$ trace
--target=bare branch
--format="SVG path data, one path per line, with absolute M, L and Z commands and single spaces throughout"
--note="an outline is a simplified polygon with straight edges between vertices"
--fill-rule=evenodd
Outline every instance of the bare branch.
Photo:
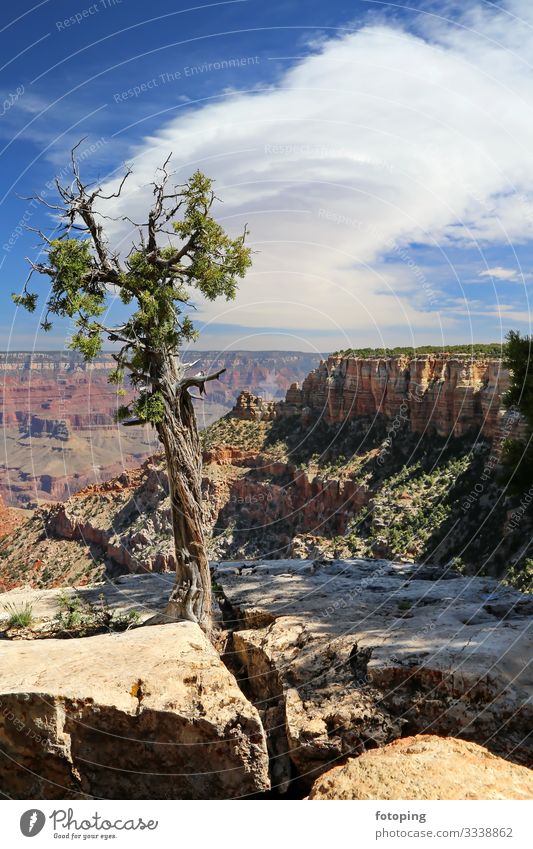
M 205 383 L 219 378 L 227 369 L 224 367 L 215 372 L 206 375 L 200 374 L 188 378 L 184 378 L 177 383 L 176 388 L 178 390 L 183 390 L 193 386 L 199 389 L 200 394 L 205 394 Z
M 47 236 L 38 228 L 26 224 L 25 227 L 26 230 L 37 233 L 42 240 L 51 246 L 53 241 Z
M 131 174 L 133 170 L 127 165 L 126 172 L 122 179 L 116 192 L 106 196 L 100 193 L 101 189 L 98 189 L 94 196 L 104 200 L 108 200 L 120 197 L 122 189 L 126 181 Z
M 27 257 L 24 258 L 29 264 L 32 270 L 38 273 L 42 274 L 46 274 L 51 277 L 54 277 L 56 273 L 54 269 L 41 263 L 36 263 Z

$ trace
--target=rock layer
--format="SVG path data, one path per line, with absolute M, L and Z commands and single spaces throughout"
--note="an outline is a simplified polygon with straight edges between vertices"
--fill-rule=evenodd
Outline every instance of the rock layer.
M 269 784 L 265 736 L 256 709 L 247 701 L 214 649 L 196 625 L 185 623 L 140 628 L 123 633 L 67 640 L 3 641 L 0 645 L 2 675 L 0 697 L 0 790 L 9 797 L 35 799 L 100 797 L 104 798 L 211 799 L 240 797 L 266 790 Z
M 313 800 L 363 800 L 500 800 L 507 799 L 520 800 L 533 799 L 533 771 L 495 756 L 481 746 L 461 740 L 427 735 L 421 735 L 396 741 L 382 749 L 370 751 L 324 774 L 315 782 L 309 797 Z
M 60 352 L 9 352 L 0 361 L 0 424 L 4 429 L 3 451 L 0 455 L 0 494 L 13 506 L 35 506 L 40 501 L 63 500 L 78 489 L 120 473 L 125 468 L 135 467 L 158 448 L 152 433 L 141 428 L 122 430 L 115 423 L 116 404 L 130 401 L 134 394 L 127 384 L 125 398 L 117 399 L 117 387 L 108 382 L 108 376 L 116 365 L 110 353 L 101 353 L 89 364 L 78 354 L 69 350 Z M 292 382 L 303 379 L 319 360 L 318 355 L 295 352 L 227 352 L 205 351 L 197 352 L 199 368 L 206 372 L 213 371 L 215 363 L 227 367 L 222 379 L 211 384 L 208 397 L 197 412 L 200 426 L 205 427 L 231 409 L 240 390 L 247 388 L 266 397 L 281 399 Z
M 287 392 L 285 401 L 277 404 L 275 410 L 268 410 L 269 419 L 279 415 L 298 415 L 311 419 L 322 418 L 329 424 L 339 424 L 359 417 L 373 417 L 380 414 L 389 420 L 407 421 L 413 433 L 435 433 L 441 437 L 459 436 L 476 431 L 482 436 L 493 439 L 508 425 L 502 422 L 504 415 L 502 400 L 509 384 L 509 376 L 500 359 L 440 354 L 415 357 L 402 356 L 358 358 L 340 355 L 331 355 L 306 377 L 302 384 L 293 384 Z M 261 398 L 248 399 L 240 398 L 232 414 L 249 419 L 255 410 L 261 413 Z

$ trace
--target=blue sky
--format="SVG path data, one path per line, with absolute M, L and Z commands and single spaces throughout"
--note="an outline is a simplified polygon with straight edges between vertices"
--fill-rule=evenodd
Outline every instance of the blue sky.
M 179 180 L 198 167 L 215 177 L 224 204 L 216 211 L 230 231 L 249 223 L 255 263 L 234 304 L 197 304 L 203 348 L 288 348 L 325 351 L 349 346 L 499 341 L 511 326 L 529 332 L 529 292 L 533 278 L 533 10 L 526 0 L 492 3 L 423 2 L 406 5 L 377 2 L 268 2 L 248 0 L 212 4 L 127 0 L 50 0 L 36 4 L 25 1 L 2 11 L 0 27 L 2 65 L 0 114 L 1 180 L 0 294 L 2 349 L 62 348 L 70 330 L 64 323 L 47 335 L 38 329 L 38 319 L 15 310 L 10 298 L 25 278 L 25 255 L 35 256 L 36 235 L 22 231 L 24 222 L 49 229 L 54 222 L 23 196 L 44 191 L 56 173 L 66 180 L 69 148 L 80 139 L 83 176 L 111 184 L 128 161 L 134 170 L 127 192 L 112 213 L 142 213 L 149 200 L 149 180 L 170 151 Z M 113 224 L 109 238 L 120 247 L 129 245 L 127 228 Z

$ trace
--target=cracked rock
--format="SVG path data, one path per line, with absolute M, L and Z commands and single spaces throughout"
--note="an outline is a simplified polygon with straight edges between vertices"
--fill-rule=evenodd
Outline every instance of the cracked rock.
M 347 560 L 322 563 L 280 560 L 260 563 L 252 575 L 223 562 L 216 568 L 216 579 L 224 596 L 227 619 L 233 619 L 233 650 L 247 683 L 247 689 L 261 714 L 276 707 L 284 716 L 284 725 L 277 724 L 289 764 L 304 784 L 347 757 L 383 746 L 401 736 L 425 733 L 466 738 L 519 763 L 530 763 L 533 755 L 533 707 L 529 695 L 533 686 L 532 654 L 533 638 L 525 613 L 529 598 L 491 579 L 434 573 L 431 581 L 424 566 L 419 577 L 417 565 L 383 561 Z M 506 617 L 486 613 L 487 598 L 498 613 L 504 607 Z M 272 753 L 274 729 L 268 729 Z

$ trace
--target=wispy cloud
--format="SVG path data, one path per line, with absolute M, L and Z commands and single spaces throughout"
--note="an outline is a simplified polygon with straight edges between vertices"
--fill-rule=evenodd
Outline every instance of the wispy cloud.
M 519 276 L 516 269 L 505 268 L 500 266 L 494 266 L 496 267 L 489 268 L 479 273 L 479 277 L 486 277 L 506 281 L 516 280 Z

